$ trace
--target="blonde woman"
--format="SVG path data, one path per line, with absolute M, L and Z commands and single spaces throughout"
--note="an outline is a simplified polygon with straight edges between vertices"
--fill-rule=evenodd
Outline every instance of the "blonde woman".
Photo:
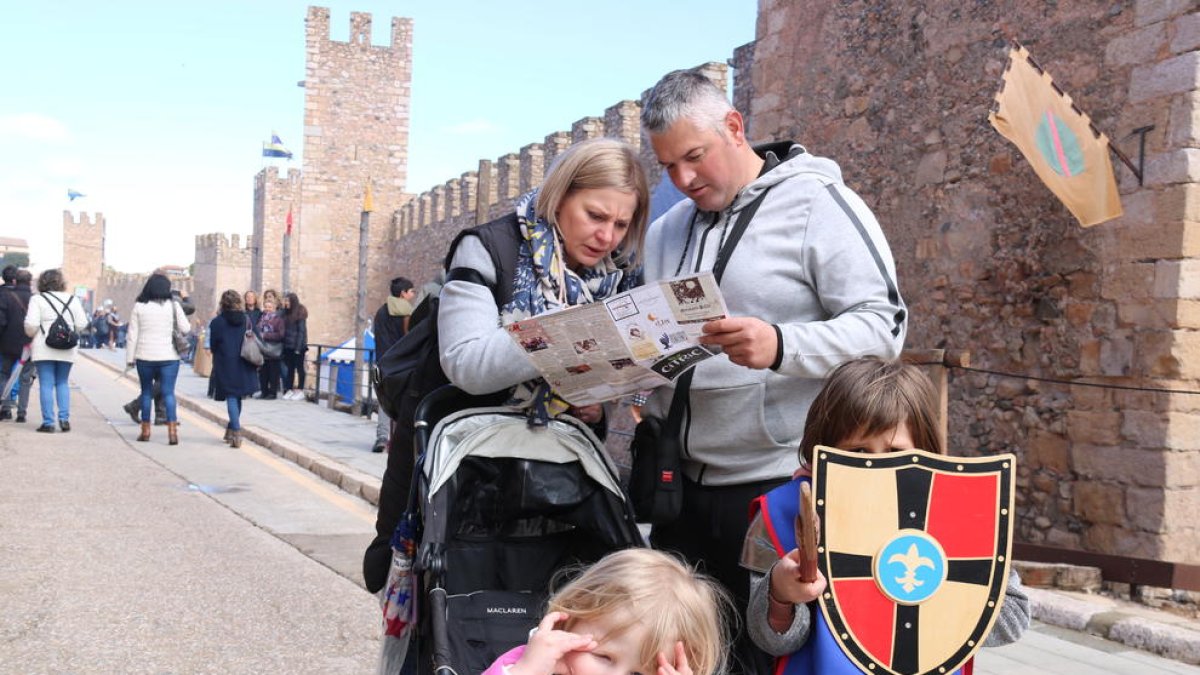
M 438 318 L 440 362 L 450 382 L 471 394 L 495 394 L 498 401 L 515 398 L 531 410 L 536 420 L 567 412 L 570 406 L 557 396 L 506 332 L 507 324 L 558 308 L 597 301 L 641 284 L 639 263 L 649 213 L 649 187 L 636 151 L 629 144 L 613 139 L 595 139 L 574 145 L 556 159 L 540 188 L 521 197 L 510 215 L 462 232 L 452 247 L 447 280 L 441 291 Z M 391 452 L 385 472 L 376 527 L 378 535 L 367 550 L 363 566 L 368 589 L 373 591 L 384 586 L 391 550 L 388 543 L 407 496 L 413 462 L 412 452 Z M 393 427 L 392 448 L 412 448 L 412 411 L 402 410 Z M 574 416 L 592 425 L 602 422 L 600 405 L 569 410 Z

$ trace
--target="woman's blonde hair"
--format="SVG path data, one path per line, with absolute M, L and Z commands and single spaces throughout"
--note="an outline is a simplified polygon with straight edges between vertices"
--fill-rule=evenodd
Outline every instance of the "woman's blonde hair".
M 799 452 L 804 462 L 811 464 L 813 448 L 817 445 L 836 446 L 842 440 L 857 435 L 873 435 L 882 433 L 906 423 L 916 447 L 935 454 L 945 453 L 937 421 L 937 397 L 932 382 L 917 366 L 897 361 L 885 361 L 875 357 L 864 357 L 842 363 L 831 373 L 809 409 Z
M 576 144 L 557 157 L 547 173 L 537 197 L 536 213 L 557 228 L 556 215 L 563 200 L 577 190 L 610 188 L 634 194 L 636 198 L 634 213 L 624 240 L 614 253 L 614 258 L 622 264 L 641 258 L 648 218 L 650 193 L 645 171 L 634 148 L 625 142 L 610 138 L 597 138 Z
M 623 631 L 639 623 L 647 629 L 647 638 L 638 657 L 645 673 L 657 672 L 657 654 L 663 653 L 672 660 L 676 641 L 682 641 L 690 668 L 697 675 L 712 675 L 724 672 L 726 655 L 730 644 L 726 618 L 732 616 L 732 604 L 724 590 L 712 579 L 695 571 L 671 555 L 645 548 L 630 548 L 607 555 L 559 590 L 550 598 L 548 610 L 565 612 L 569 617 L 563 628 L 569 631 L 575 623 L 624 613 L 629 619 Z

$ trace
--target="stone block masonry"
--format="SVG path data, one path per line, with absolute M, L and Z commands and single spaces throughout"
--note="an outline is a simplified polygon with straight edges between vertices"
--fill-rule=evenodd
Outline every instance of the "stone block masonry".
M 310 7 L 306 20 L 306 61 L 304 127 L 304 163 L 299 192 L 299 207 L 293 214 L 296 251 L 291 283 L 310 312 L 309 333 L 311 342 L 339 342 L 353 334 L 358 268 L 359 219 L 367 182 L 373 187 L 374 206 L 370 231 L 370 265 L 368 271 L 368 318 L 387 295 L 387 281 L 394 275 L 390 252 L 391 215 L 409 199 L 405 191 L 408 144 L 412 45 L 412 19 L 392 18 L 390 43 L 383 47 L 371 44 L 371 14 L 351 13 L 349 41 L 342 42 L 329 39 L 330 16 L 327 8 Z M 278 206 L 268 214 L 264 204 L 264 249 L 260 280 L 269 279 L 272 258 L 281 259 L 281 252 L 270 251 L 272 232 L 278 228 Z
M 205 234 L 196 236 L 192 299 L 196 307 L 195 317 L 205 324 L 217 313 L 220 294 L 229 289 L 237 290 L 241 293 L 250 288 L 251 276 L 254 254 L 248 240 L 244 246 L 239 235 Z
M 277 167 L 268 167 L 255 175 L 254 208 L 254 227 L 252 237 L 249 243 L 252 253 L 251 279 L 248 288 L 260 293 L 267 289 L 274 289 L 282 293 L 290 289 L 283 279 L 283 245 L 288 214 L 292 213 L 293 231 L 300 218 L 301 198 L 301 171 L 290 168 L 282 177 Z M 291 246 L 292 270 L 300 258 L 297 237 L 292 237 Z M 288 280 L 295 283 L 295 274 Z
M 796 2 L 761 0 L 753 50 L 739 49 L 738 62 L 749 63 L 749 118 L 754 138 L 797 139 L 813 153 L 838 160 L 847 181 L 872 206 L 890 241 L 911 318 L 909 345 L 970 349 L 974 365 L 991 370 L 1069 381 L 1189 391 L 1200 390 L 1198 311 L 1200 238 L 1200 142 L 1200 52 L 1196 52 L 1200 8 L 1184 0 L 1088 1 L 1049 4 L 1035 0 L 971 4 L 870 0 Z M 1193 437 L 1200 396 L 1088 388 L 958 371 L 950 379 L 950 451 L 970 455 L 1013 452 L 1019 457 L 1017 537 L 1022 541 L 1193 563 L 1200 562 L 1200 532 L 1187 518 L 1200 492 L 1200 451 Z M 1135 141 L 1122 141 L 1133 128 L 1155 124 L 1147 139 L 1147 180 L 1143 187 L 1114 159 L 1126 215 L 1090 229 L 1080 228 L 1012 146 L 990 128 L 986 118 L 1006 60 L 1009 36 L 1019 38 L 1102 130 L 1136 158 Z
M 102 302 L 103 296 L 99 295 L 101 277 L 104 271 L 106 222 L 104 215 L 98 212 L 92 215 L 82 211 L 77 218 L 69 211 L 63 211 L 63 260 L 62 269 L 69 290 L 73 292 L 79 287 L 84 287 L 91 302 Z

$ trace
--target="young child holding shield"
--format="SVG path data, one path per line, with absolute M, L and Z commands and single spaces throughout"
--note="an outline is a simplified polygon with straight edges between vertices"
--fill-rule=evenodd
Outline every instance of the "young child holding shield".
M 846 362 L 833 371 L 810 407 L 800 448 L 801 466 L 792 482 L 778 490 L 798 491 L 800 483 L 809 480 L 813 449 L 819 445 L 872 454 L 918 449 L 937 454 L 945 454 L 936 424 L 936 395 L 929 379 L 916 366 L 869 357 Z M 828 659 L 842 657 L 849 672 L 858 672 L 842 654 L 815 655 L 814 617 L 819 610 L 815 601 L 826 589 L 827 581 L 818 570 L 813 581 L 802 581 L 803 555 L 795 548 L 769 566 L 767 572 L 752 571 L 747 626 L 751 638 L 761 649 L 774 656 L 792 655 L 788 672 L 844 672 Z M 1030 623 L 1029 602 L 1014 571 L 1009 578 L 1005 597 L 993 627 L 983 646 L 999 646 L 1016 641 Z M 748 533 L 743 558 L 748 569 L 762 571 L 763 513 L 759 510 Z M 750 560 L 759 552 L 757 565 Z

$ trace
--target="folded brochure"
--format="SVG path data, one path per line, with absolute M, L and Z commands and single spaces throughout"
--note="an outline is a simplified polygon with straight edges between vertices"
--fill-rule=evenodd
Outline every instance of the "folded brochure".
M 722 294 L 710 271 L 650 283 L 598 302 L 561 309 L 507 325 L 509 334 L 559 395 L 574 405 L 585 405 L 610 400 L 672 382 L 684 372 L 718 352 L 698 343 L 703 323 L 726 317 L 728 313 Z

